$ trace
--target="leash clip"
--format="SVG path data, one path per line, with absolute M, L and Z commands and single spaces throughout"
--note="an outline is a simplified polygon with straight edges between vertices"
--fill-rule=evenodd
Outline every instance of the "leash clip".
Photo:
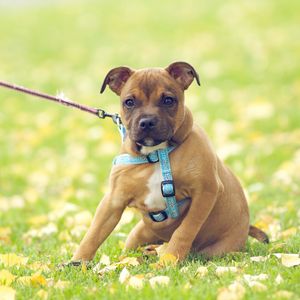
M 121 119 L 118 113 L 113 114 L 107 113 L 105 110 L 101 109 L 97 109 L 97 116 L 101 119 L 105 119 L 107 117 L 111 118 L 115 124 L 119 125 L 122 124 Z
M 105 119 L 107 115 L 105 111 L 102 109 L 97 109 L 97 116 L 101 119 Z

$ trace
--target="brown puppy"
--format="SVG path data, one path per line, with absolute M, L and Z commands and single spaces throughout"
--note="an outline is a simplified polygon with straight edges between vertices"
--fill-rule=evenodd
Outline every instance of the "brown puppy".
M 217 157 L 204 131 L 194 124 L 191 113 L 184 103 L 184 92 L 195 78 L 200 86 L 198 75 L 192 66 L 183 62 L 176 62 L 165 68 L 135 70 L 125 67 L 113 68 L 106 76 L 101 91 L 102 93 L 108 85 L 121 99 L 121 117 L 127 133 L 121 152 L 135 156 L 146 155 L 155 150 L 171 145 L 177 146 L 170 154 L 170 159 L 177 200 L 189 198 L 180 208 L 180 216 L 176 219 L 168 218 L 161 222 L 154 222 L 147 213 L 164 210 L 166 205 L 161 193 L 161 173 L 158 163 L 135 165 L 113 165 L 110 176 L 110 189 L 99 205 L 91 225 L 72 260 L 91 260 L 99 247 L 116 226 L 126 206 L 137 208 L 142 214 L 142 218 L 129 235 L 126 242 L 126 248 L 131 249 L 143 245 L 168 241 L 167 252 L 182 260 L 191 250 L 202 253 L 210 257 L 242 249 L 245 245 L 248 234 L 262 241 L 267 241 L 267 237 L 263 232 L 249 224 L 249 211 L 244 192 L 235 176 Z

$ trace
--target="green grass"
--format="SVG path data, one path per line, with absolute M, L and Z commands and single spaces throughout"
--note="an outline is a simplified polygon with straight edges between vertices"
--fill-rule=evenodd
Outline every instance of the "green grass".
M 117 131 L 110 121 L 100 121 L 83 113 L 12 92 L 0 88 L 0 227 L 11 227 L 10 240 L 0 241 L 0 253 L 15 253 L 29 257 L 29 262 L 50 262 L 53 267 L 50 273 L 44 273 L 44 277 L 70 281 L 70 286 L 64 289 L 45 287 L 51 299 L 215 299 L 219 288 L 225 287 L 244 274 L 268 273 L 267 291 L 255 292 L 245 284 L 246 290 L 245 299 L 277 299 L 276 292 L 282 290 L 291 291 L 295 300 L 300 294 L 300 267 L 286 268 L 272 255 L 265 263 L 250 262 L 250 256 L 265 255 L 277 252 L 298 253 L 300 247 L 299 224 L 300 189 L 299 184 L 300 150 L 300 82 L 299 78 L 300 60 L 299 1 L 236 1 L 157 1 L 81 1 L 77 0 L 29 5 L 0 4 L 0 78 L 53 94 L 61 90 L 72 99 L 113 112 L 118 110 L 118 99 L 110 92 L 99 95 L 100 84 L 109 69 L 121 65 L 128 65 L 134 68 L 153 66 L 166 66 L 177 59 L 189 62 L 199 71 L 202 84 L 201 89 L 194 84 L 186 93 L 187 104 L 193 111 L 197 123 L 205 128 L 217 150 L 241 180 L 249 194 L 252 223 L 263 222 L 269 234 L 274 235 L 271 244 L 267 246 L 249 240 L 246 251 L 207 261 L 196 255 L 192 255 L 178 267 L 160 270 L 153 273 L 170 276 L 169 287 L 153 290 L 147 283 L 142 290 L 128 289 L 118 281 L 119 271 L 100 277 L 88 269 L 86 273 L 70 267 L 60 271 L 54 266 L 71 258 L 74 244 L 79 242 L 87 225 L 85 219 L 78 236 L 71 232 L 75 216 L 79 211 L 93 213 L 106 188 L 112 158 L 118 153 L 120 141 Z M 127 234 L 137 220 L 137 215 L 132 222 L 111 235 L 98 251 L 95 262 L 105 253 L 116 262 L 122 252 L 119 242 L 125 240 L 123 233 Z M 17 292 L 17 299 L 37 299 L 38 286 L 22 286 L 16 282 L 11 285 Z M 23 237 L 29 230 L 46 226 L 50 221 L 57 226 L 57 232 L 29 240 Z M 240 267 L 240 273 L 216 276 L 214 269 L 219 265 Z M 52 217 L 59 204 L 74 203 L 77 210 L 69 212 L 61 217 Z M 153 272 L 148 264 L 156 259 L 144 260 L 141 265 L 130 269 L 132 275 Z M 28 266 L 6 268 L 0 265 L 0 269 L 9 269 L 13 274 L 21 276 L 34 273 Z M 209 274 L 201 279 L 195 277 L 195 271 L 199 265 L 209 266 Z M 45 224 L 33 225 L 30 221 L 33 216 L 46 216 Z M 281 233 L 293 226 L 298 232 L 285 238 Z M 274 281 L 278 273 L 284 281 L 277 286 Z M 181 266 L 189 266 L 189 272 L 185 274 L 180 271 Z M 192 285 L 192 289 L 183 289 L 187 282 Z M 62 232 L 70 237 L 70 241 L 62 238 Z M 138 251 L 129 255 L 142 256 Z M 275 231 L 269 224 L 279 226 Z M 266 214 L 272 219 L 268 224 Z

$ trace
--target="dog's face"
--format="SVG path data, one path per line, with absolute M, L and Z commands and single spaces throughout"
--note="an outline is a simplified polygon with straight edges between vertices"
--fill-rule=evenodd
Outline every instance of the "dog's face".
M 127 130 L 129 138 L 139 146 L 154 146 L 166 141 L 170 140 L 182 123 L 184 118 L 184 90 L 187 89 L 194 79 L 200 84 L 198 75 L 192 66 L 183 62 L 178 62 L 172 64 L 165 69 L 149 69 L 135 70 L 125 67 L 121 67 L 113 69 L 108 73 L 101 88 L 102 93 L 105 89 L 107 83 L 113 92 L 119 95 L 121 100 L 121 115 L 122 121 Z

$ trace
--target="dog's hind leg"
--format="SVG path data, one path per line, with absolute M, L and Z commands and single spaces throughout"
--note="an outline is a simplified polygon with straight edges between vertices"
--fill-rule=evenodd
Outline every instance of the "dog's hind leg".
M 125 245 L 125 249 L 134 249 L 140 246 L 148 244 L 158 244 L 162 242 L 145 224 L 143 220 L 140 220 L 138 224 L 134 227 L 127 238 Z
M 227 253 L 238 251 L 242 250 L 245 246 L 248 234 L 247 230 L 242 231 L 240 230 L 232 230 L 229 234 L 218 240 L 210 245 L 206 246 L 205 248 L 199 249 L 199 253 L 203 254 L 209 258 L 217 256 L 221 256 Z

